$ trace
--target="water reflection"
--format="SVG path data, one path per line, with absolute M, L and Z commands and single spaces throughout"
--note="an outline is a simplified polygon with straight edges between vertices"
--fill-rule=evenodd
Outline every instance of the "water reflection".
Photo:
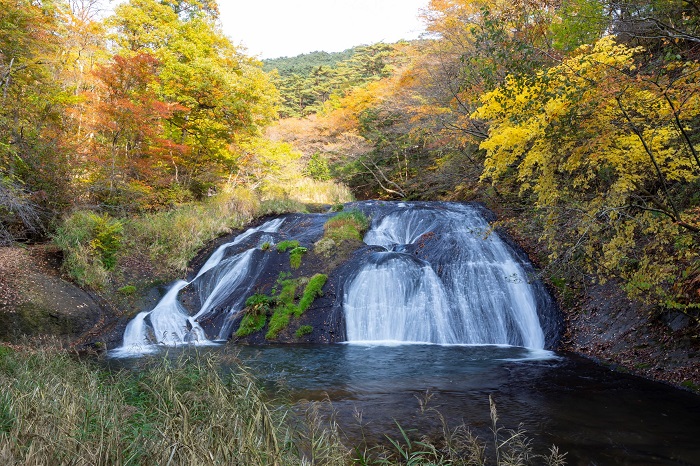
M 384 346 L 359 345 L 241 347 L 239 356 L 253 371 L 271 393 L 282 392 L 291 396 L 294 401 L 329 399 L 345 434 L 352 439 L 382 440 L 386 435 L 399 438 L 395 422 L 424 434 L 437 433 L 442 428 L 434 411 L 421 409 L 419 400 L 429 399 L 428 408 L 434 408 L 444 415 L 452 426 L 464 421 L 484 440 L 490 439 L 489 396 L 494 397 L 503 426 L 515 429 L 521 422 L 542 452 L 552 443 L 568 453 L 567 465 L 700 465 L 700 397 L 668 386 L 612 371 L 576 356 L 509 347 L 489 346 L 472 347 L 423 345 Z

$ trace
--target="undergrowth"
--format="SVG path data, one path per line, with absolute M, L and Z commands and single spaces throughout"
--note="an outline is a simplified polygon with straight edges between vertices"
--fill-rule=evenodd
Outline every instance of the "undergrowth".
M 124 225 L 122 221 L 110 217 L 106 214 L 101 215 L 93 212 L 83 211 L 77 211 L 67 218 L 57 230 L 54 236 L 54 241 L 65 253 L 64 265 L 73 279 L 80 284 L 97 289 L 103 288 L 106 284 L 109 271 L 113 270 L 117 261 L 117 256 L 121 249 L 123 241 Z
M 136 258 L 146 258 L 151 280 L 169 280 L 185 273 L 191 260 L 210 240 L 244 227 L 255 218 L 266 215 L 293 212 L 306 212 L 306 206 L 302 202 L 310 201 L 301 191 L 316 192 L 311 202 L 332 203 L 351 201 L 352 197 L 345 187 L 332 183 L 312 183 L 308 180 L 285 191 L 286 195 L 280 197 L 268 196 L 258 191 L 242 187 L 232 188 L 225 186 L 217 194 L 202 201 L 178 204 L 166 210 L 137 214 L 117 219 L 91 210 L 77 210 L 65 217 L 58 226 L 53 240 L 64 252 L 64 268 L 78 284 L 100 290 L 113 283 L 116 289 L 128 284 L 118 282 Z

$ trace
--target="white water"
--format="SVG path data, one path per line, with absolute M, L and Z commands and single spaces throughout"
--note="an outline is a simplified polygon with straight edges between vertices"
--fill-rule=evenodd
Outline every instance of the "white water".
M 259 227 L 249 229 L 237 236 L 232 242 L 221 245 L 208 259 L 200 269 L 195 279 L 214 267 L 217 266 L 223 257 L 226 249 L 241 242 L 253 234 L 259 231 L 271 233 L 277 232 L 284 220 L 282 217 L 268 221 Z
M 489 233 L 489 225 L 476 210 L 468 206 L 455 204 L 441 209 L 428 209 L 412 206 L 389 214 L 377 220 L 365 237 L 365 243 L 386 247 L 386 252 L 375 252 L 349 281 L 344 291 L 344 308 L 348 341 L 425 342 L 443 344 L 505 344 L 536 348 L 544 348 L 544 335 L 540 325 L 534 292 L 524 271 L 497 235 Z M 418 246 L 409 249 L 406 245 Z
M 151 311 L 139 313 L 126 327 L 123 338 L 122 346 L 111 351 L 110 354 L 115 357 L 136 356 L 153 352 L 162 346 L 199 345 L 210 345 L 215 343 L 208 339 L 198 322 L 229 296 L 249 274 L 253 248 L 232 257 L 223 260 L 226 249 L 237 244 L 257 232 L 273 233 L 278 231 L 284 220 L 278 217 L 258 227 L 249 229 L 236 237 L 233 241 L 220 246 L 205 263 L 192 281 L 177 280 Z M 200 299 L 203 304 L 198 312 L 191 317 L 177 299 L 181 290 L 199 279 L 206 282 L 199 287 Z M 207 271 L 214 278 L 205 281 L 200 279 Z M 236 313 L 237 309 L 230 309 L 228 313 Z
M 448 299 L 443 285 L 429 264 L 418 262 L 408 255 L 393 253 L 377 253 L 379 262 L 366 264 L 356 275 L 350 287 L 346 290 L 344 306 L 346 321 L 346 332 L 348 341 L 395 341 L 437 343 L 453 343 L 456 339 L 446 313 L 437 311 L 448 307 Z
M 346 338 L 349 343 L 367 342 L 386 344 L 428 343 L 442 345 L 508 345 L 539 349 L 544 347 L 545 339 L 538 315 L 536 292 L 517 258 L 511 256 L 510 249 L 496 234 L 491 234 L 490 226 L 477 209 L 468 205 L 445 203 L 368 203 L 358 204 L 369 210 L 374 220 L 364 240 L 368 244 L 384 250 L 367 251 L 356 269 L 342 278 L 341 288 Z M 219 247 L 205 263 L 191 282 L 178 281 L 152 310 L 141 313 L 127 325 L 122 346 L 110 354 L 117 356 L 138 355 L 154 351 L 161 346 L 208 345 L 228 338 L 243 309 L 245 299 L 253 293 L 257 280 L 269 257 L 250 244 L 236 255 L 227 254 L 227 249 L 242 242 L 256 232 L 277 233 L 285 220 L 281 217 L 244 232 L 229 243 Z M 302 217 L 300 221 L 287 223 L 285 238 L 320 237 L 323 221 L 309 221 Z M 186 296 L 198 298 L 198 310 L 190 315 L 180 302 L 179 294 L 186 287 L 192 291 Z M 273 236 L 262 235 L 256 239 L 258 246 L 264 242 L 273 242 Z M 202 326 L 213 333 L 207 337 Z

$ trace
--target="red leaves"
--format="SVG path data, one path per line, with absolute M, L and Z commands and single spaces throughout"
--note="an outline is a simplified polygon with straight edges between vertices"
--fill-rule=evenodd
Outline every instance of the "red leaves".
M 115 56 L 110 64 L 100 67 L 95 73 L 101 84 L 98 89 L 93 102 L 93 117 L 95 133 L 100 136 L 95 138 L 94 143 L 98 146 L 98 164 L 116 165 L 119 169 L 119 178 L 127 180 L 136 179 L 147 185 L 165 184 L 171 178 L 168 173 L 173 166 L 173 157 L 187 153 L 187 147 L 171 139 L 167 130 L 167 122 L 176 112 L 187 111 L 184 106 L 163 101 L 157 93 L 160 82 L 158 75 L 160 64 L 159 60 L 146 52 L 132 57 Z

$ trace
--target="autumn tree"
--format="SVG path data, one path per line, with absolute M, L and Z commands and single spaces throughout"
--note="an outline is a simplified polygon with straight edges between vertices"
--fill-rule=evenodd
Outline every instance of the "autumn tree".
M 427 67 L 426 74 L 438 98 L 433 105 L 450 109 L 440 114 L 444 128 L 465 144 L 480 140 L 486 136 L 486 129 L 481 121 L 475 120 L 469 117 L 479 104 L 478 99 L 481 94 L 499 86 L 508 74 L 529 75 L 540 67 L 553 63 L 557 58 L 552 46 L 550 27 L 556 15 L 559 2 L 555 0 L 540 0 L 508 2 L 499 2 L 491 0 L 432 0 L 423 15 L 429 32 L 434 39 L 430 52 L 432 59 L 424 62 Z
M 93 198 L 102 205 L 114 208 L 120 208 L 158 206 L 158 190 L 169 187 L 175 180 L 178 161 L 188 148 L 168 138 L 165 130 L 167 119 L 172 117 L 175 111 L 182 110 L 178 105 L 164 102 L 157 96 L 159 61 L 151 55 L 143 53 L 130 57 L 114 56 L 111 63 L 100 66 L 95 72 L 100 84 L 92 95 L 93 114 L 90 150 L 91 167 L 87 172 Z
M 276 91 L 258 62 L 240 53 L 223 34 L 217 25 L 217 10 L 214 3 L 191 0 L 160 2 L 153 0 L 134 0 L 117 6 L 114 16 L 109 20 L 120 55 L 128 58 L 141 54 L 150 54 L 158 61 L 157 82 L 153 86 L 154 92 L 162 102 L 173 105 L 176 110 L 166 118 L 164 126 L 164 140 L 172 141 L 183 148 L 171 160 L 175 182 L 186 187 L 196 196 L 206 192 L 206 187 L 235 172 L 241 155 L 238 148 L 244 139 L 257 136 L 261 128 L 275 116 Z
M 0 196 L 5 200 L 0 207 L 0 240 L 5 242 L 15 238 L 42 235 L 49 221 L 70 203 L 69 165 L 64 162 L 70 153 L 66 132 L 65 108 L 71 104 L 74 96 L 55 79 L 61 72 L 62 64 L 60 60 L 63 51 L 60 36 L 66 29 L 64 19 L 68 13 L 66 5 L 58 1 L 33 2 L 21 0 L 1 0 L 0 5 Z
M 619 44 L 612 36 L 580 49 L 574 56 L 530 79 L 508 78 L 504 85 L 484 95 L 483 104 L 472 116 L 490 121 L 489 137 L 480 144 L 486 152 L 484 177 L 499 187 L 514 181 L 521 194 L 531 200 L 542 220 L 543 237 L 552 252 L 550 258 L 554 264 L 578 265 L 590 273 L 597 272 L 603 277 L 621 277 L 631 295 L 687 310 L 697 305 L 699 296 L 685 296 L 678 286 L 696 274 L 700 236 L 699 199 L 689 194 L 700 189 L 699 142 L 696 137 L 700 112 L 700 96 L 697 92 L 700 76 L 700 65 L 696 62 L 669 62 L 661 75 L 638 69 L 637 58 L 644 58 L 644 50 Z

